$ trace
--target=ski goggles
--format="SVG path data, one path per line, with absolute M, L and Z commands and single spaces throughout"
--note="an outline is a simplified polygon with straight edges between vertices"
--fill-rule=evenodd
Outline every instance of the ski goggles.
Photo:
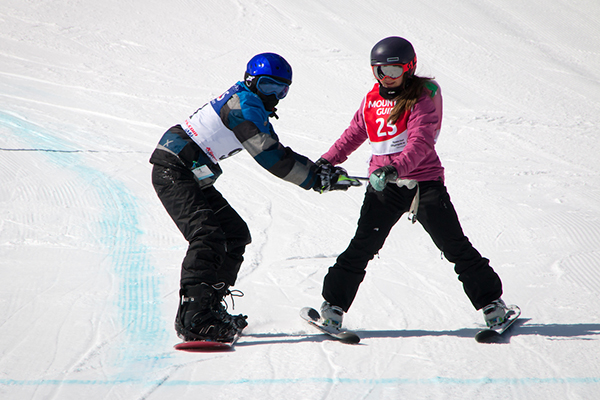
M 279 81 L 271 77 L 267 76 L 260 76 L 256 84 L 256 89 L 265 95 L 275 95 L 277 99 L 281 100 L 281 99 L 285 98 L 288 93 L 289 89 L 289 84 Z
M 373 65 L 372 68 L 374 76 L 379 80 L 383 80 L 385 78 L 395 79 L 399 79 L 405 73 L 409 71 L 409 64 L 398 64 L 394 65 Z

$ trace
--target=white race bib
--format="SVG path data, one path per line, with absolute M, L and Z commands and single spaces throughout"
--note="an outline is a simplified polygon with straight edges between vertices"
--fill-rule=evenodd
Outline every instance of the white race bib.
M 237 153 L 244 148 L 233 132 L 226 127 L 211 106 L 207 104 L 198 110 L 181 125 L 190 138 L 204 151 L 215 164 L 224 159 Z

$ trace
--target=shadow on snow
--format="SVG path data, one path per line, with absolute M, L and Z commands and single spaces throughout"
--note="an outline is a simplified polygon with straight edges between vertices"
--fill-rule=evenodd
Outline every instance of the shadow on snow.
M 598 340 L 592 336 L 600 336 L 600 324 L 527 324 L 531 319 L 520 318 L 503 336 L 506 344 L 510 337 L 525 336 L 541 336 L 551 340 Z M 438 337 L 445 336 L 464 338 L 473 338 L 481 328 L 465 328 L 456 330 L 441 330 L 437 331 L 427 330 L 360 330 L 355 332 L 363 339 L 392 338 Z M 276 344 L 310 342 L 321 342 L 335 340 L 323 334 L 299 334 L 277 333 L 256 333 L 243 336 L 243 341 L 238 342 L 237 346 L 245 346 L 261 344 Z M 260 339 L 256 341 L 250 339 Z

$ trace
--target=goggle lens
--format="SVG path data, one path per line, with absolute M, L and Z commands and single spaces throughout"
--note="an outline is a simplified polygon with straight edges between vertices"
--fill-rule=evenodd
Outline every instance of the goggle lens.
M 289 89 L 289 85 L 283 82 L 277 80 L 268 76 L 261 76 L 258 80 L 256 86 L 261 93 L 265 95 L 270 95 L 274 94 L 280 100 L 286 97 L 288 93 Z
M 404 73 L 408 71 L 408 64 L 402 65 L 376 65 L 372 66 L 373 72 L 377 79 L 381 80 L 387 77 L 393 79 L 397 79 L 401 77 Z

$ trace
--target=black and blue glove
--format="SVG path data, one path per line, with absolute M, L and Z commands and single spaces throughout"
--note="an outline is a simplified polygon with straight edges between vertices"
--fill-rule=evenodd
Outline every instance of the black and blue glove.
M 318 167 L 317 172 L 318 178 L 313 190 L 323 193 L 334 190 L 341 190 L 346 191 L 351 186 L 360 186 L 361 184 L 358 180 L 348 177 L 347 171 L 341 167 L 336 167 L 323 158 L 321 158 L 315 163 Z

